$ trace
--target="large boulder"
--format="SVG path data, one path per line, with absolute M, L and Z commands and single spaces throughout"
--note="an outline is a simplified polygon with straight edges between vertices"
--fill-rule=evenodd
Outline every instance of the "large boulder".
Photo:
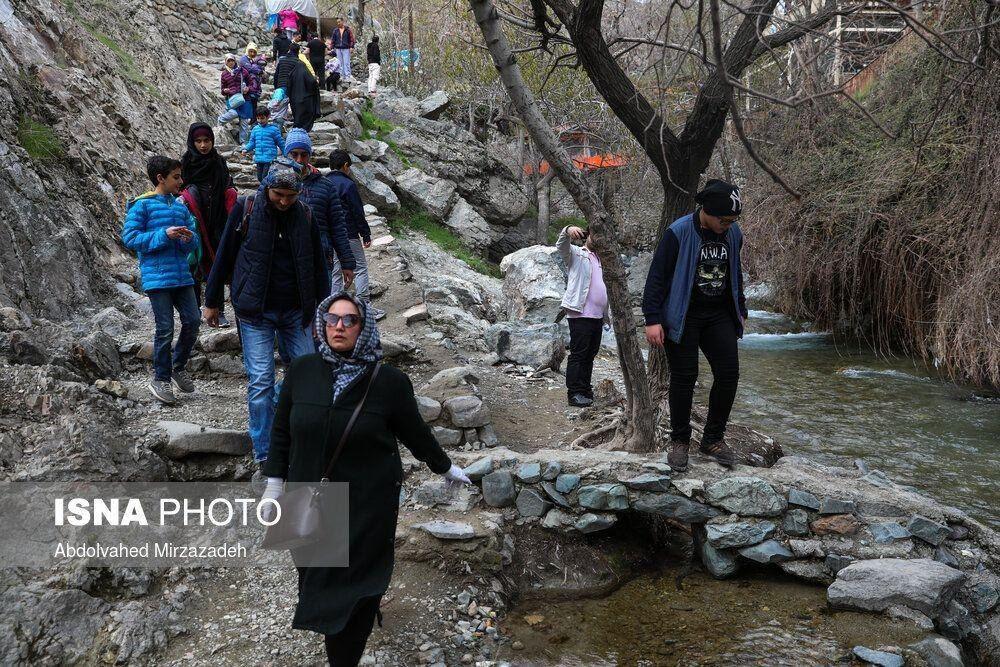
M 396 194 L 389 185 L 379 179 L 379 169 L 386 169 L 380 165 L 376 167 L 373 161 L 368 163 L 360 163 L 353 165 L 351 171 L 362 199 L 364 203 L 373 205 L 381 213 L 386 214 L 399 211 L 401 207 L 399 199 Z
M 161 421 L 157 425 L 167 432 L 167 442 L 159 449 L 158 453 L 169 458 L 177 460 L 196 454 L 211 454 L 241 456 L 248 454 L 251 449 L 251 440 L 247 432 L 242 430 L 219 429 L 178 421 Z
M 458 196 L 455 201 L 450 213 L 443 221 L 445 226 L 452 230 L 463 242 L 471 248 L 482 253 L 498 238 L 499 234 L 464 198 Z
M 524 324 L 517 322 L 501 322 L 490 326 L 485 333 L 485 338 L 488 349 L 497 353 L 502 360 L 538 369 L 547 368 L 558 370 L 565 355 L 565 347 L 559 327 L 555 324 Z
M 72 347 L 72 357 L 74 366 L 82 372 L 88 379 L 93 380 L 118 377 L 122 370 L 122 365 L 117 343 L 110 335 L 101 331 L 96 331 L 78 340 Z
M 926 559 L 909 560 L 890 558 L 854 562 L 838 572 L 836 581 L 828 588 L 828 599 L 831 605 L 837 608 L 882 612 L 895 605 L 901 605 L 920 612 L 932 618 L 938 617 L 961 587 L 966 578 L 964 573 L 934 560 Z
M 517 251 L 503 258 L 499 266 L 504 277 L 501 308 L 505 312 L 507 319 L 535 323 L 552 323 L 561 309 L 560 305 L 566 286 L 566 277 L 562 261 L 554 247 L 535 245 Z
M 410 168 L 398 175 L 397 180 L 397 185 L 404 199 L 426 210 L 433 216 L 439 220 L 445 220 L 455 200 L 455 193 L 456 187 L 453 182 L 432 176 L 416 168 Z
M 417 108 L 417 113 L 423 118 L 433 120 L 437 120 L 450 105 L 450 98 L 447 92 L 440 90 L 436 90 L 427 97 L 421 100 Z

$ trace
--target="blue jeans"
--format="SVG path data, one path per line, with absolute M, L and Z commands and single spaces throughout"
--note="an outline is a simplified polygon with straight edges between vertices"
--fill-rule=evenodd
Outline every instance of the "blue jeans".
M 348 80 L 353 80 L 353 77 L 351 65 L 351 49 L 345 49 L 337 48 L 336 53 L 339 65 L 339 71 L 343 79 Z
M 153 362 L 155 379 L 161 381 L 170 381 L 173 370 L 182 370 L 189 359 L 197 339 L 200 317 L 194 286 L 152 290 L 147 292 L 154 315 L 155 327 Z M 181 330 L 171 358 L 174 329 L 174 308 L 178 312 L 181 323 Z
M 261 183 L 267 175 L 272 163 L 268 162 L 255 162 L 256 168 L 256 172 L 258 183 Z
M 241 145 L 245 144 L 248 140 L 250 131 L 250 119 L 240 117 L 238 111 L 233 109 L 228 109 L 218 116 L 217 120 L 218 124 L 224 126 L 232 120 L 239 120 L 239 141 Z
M 249 430 L 253 444 L 255 460 L 264 461 L 268 455 L 276 398 L 274 354 L 276 337 L 279 345 L 291 360 L 316 351 L 309 328 L 302 328 L 302 314 L 300 309 L 282 312 L 265 312 L 259 324 L 252 324 L 241 319 L 239 323 L 244 362 L 248 378 L 248 396 Z

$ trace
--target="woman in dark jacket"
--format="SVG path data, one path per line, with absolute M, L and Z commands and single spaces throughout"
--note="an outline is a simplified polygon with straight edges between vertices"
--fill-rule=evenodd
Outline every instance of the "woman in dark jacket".
M 401 441 L 419 459 L 454 483 L 470 483 L 460 468 L 453 466 L 419 413 L 412 385 L 406 373 L 384 365 L 375 377 L 362 410 L 330 474 L 329 482 L 349 482 L 349 567 L 299 567 L 298 601 L 292 627 L 323 633 L 329 662 L 337 667 L 358 665 L 379 609 L 379 601 L 388 588 L 394 562 L 394 540 L 403 475 L 397 441 Z M 286 373 L 276 411 L 269 453 L 262 472 L 268 477 L 264 498 L 278 498 L 284 482 L 319 482 L 350 418 L 368 387 L 371 376 L 383 353 L 373 313 L 365 304 L 342 291 L 325 299 L 318 307 L 314 325 L 319 352 L 296 359 Z
M 279 68 L 294 57 L 294 64 L 287 65 L 290 70 L 284 83 L 293 117 L 293 127 L 302 128 L 308 132 L 312 130 L 313 125 L 321 113 L 320 102 L 320 91 L 316 77 L 310 74 L 304 63 L 299 59 L 299 50 L 297 45 L 293 44 L 288 55 L 279 64 Z M 278 75 L 276 71 L 274 86 L 278 86 Z
M 313 34 L 307 44 L 308 58 L 315 74 L 320 88 L 325 87 L 325 67 L 326 45 L 322 39 L 317 35 Z

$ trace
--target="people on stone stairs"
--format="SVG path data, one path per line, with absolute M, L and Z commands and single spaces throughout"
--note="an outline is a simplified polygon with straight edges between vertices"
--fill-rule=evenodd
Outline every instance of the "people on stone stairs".
M 338 266 L 336 280 L 332 275 L 330 281 L 349 286 L 354 279 L 356 261 L 348 238 L 346 214 L 339 193 L 330 180 L 311 164 L 312 144 L 308 134 L 303 130 L 295 128 L 290 130 L 285 142 L 285 154 L 301 166 L 303 186 L 300 198 L 311 210 L 313 221 L 319 229 L 328 266 L 331 272 Z
M 245 71 L 248 90 L 247 97 L 250 101 L 253 108 L 253 117 L 257 116 L 257 109 L 265 76 L 266 60 L 262 55 L 258 54 L 258 46 L 251 41 L 245 48 L 245 54 L 240 58 L 239 65 Z
M 227 109 L 218 117 L 217 122 L 223 126 L 233 120 L 239 120 L 239 138 L 240 144 L 246 142 L 253 113 L 253 105 L 247 97 L 250 91 L 246 78 L 246 73 L 238 64 L 236 56 L 232 54 L 228 54 L 225 59 L 225 63 L 220 76 L 221 92 Z
M 368 91 L 371 96 L 377 94 L 377 84 L 381 71 L 381 56 L 378 35 L 373 35 L 371 40 L 367 46 L 366 55 L 368 66 Z
M 153 363 L 154 373 L 149 388 L 155 399 L 170 405 L 176 401 L 171 383 L 184 393 L 194 392 L 194 385 L 185 368 L 196 342 L 200 323 L 194 288 L 194 280 L 189 269 L 188 255 L 200 248 L 194 217 L 177 196 L 182 188 L 181 163 L 175 159 L 157 155 L 147 161 L 147 175 L 155 188 L 129 203 L 121 236 L 124 245 L 138 254 L 143 289 L 150 301 L 155 322 Z M 176 346 L 172 350 L 175 308 L 181 320 L 181 330 Z
M 267 107 L 260 107 L 257 111 L 257 123 L 251 132 L 249 140 L 242 150 L 245 154 L 253 152 L 258 182 L 262 182 L 266 176 L 273 161 L 285 151 L 285 143 L 281 131 L 278 127 L 269 123 L 269 117 L 270 113 Z
M 309 72 L 299 58 L 299 53 L 297 45 L 292 45 L 288 55 L 279 62 L 279 68 L 283 68 L 282 72 L 284 76 L 282 83 L 288 97 L 293 120 L 293 127 L 298 127 L 307 131 L 311 130 L 315 121 L 321 115 L 321 105 L 319 88 L 315 76 Z M 278 86 L 278 76 L 276 72 L 275 86 Z
M 332 153 L 330 159 L 331 173 L 327 176 L 340 199 L 346 218 L 347 235 L 356 265 L 354 276 L 354 281 L 357 297 L 366 302 L 370 301 L 370 279 L 368 265 L 364 250 L 371 246 L 371 232 L 366 219 L 364 208 L 357 185 L 350 176 L 352 160 L 347 151 L 337 150 Z M 334 262 L 331 278 L 333 291 L 336 292 L 346 288 L 346 284 L 341 280 L 342 268 L 338 260 Z M 373 307 L 377 320 L 385 316 L 384 311 Z
M 712 178 L 695 197 L 696 210 L 674 221 L 664 233 L 654 254 L 645 285 L 642 304 L 646 337 L 650 345 L 665 346 L 670 368 L 669 399 L 672 444 L 667 461 L 673 470 L 686 471 L 691 433 L 690 416 L 694 389 L 698 374 L 698 349 L 702 350 L 712 369 L 713 382 L 709 398 L 709 408 L 700 446 L 700 450 L 728 467 L 734 463 L 734 454 L 723 439 L 738 385 L 739 367 L 737 340 L 742 337 L 747 316 L 741 260 L 742 234 L 736 221 L 742 211 L 741 193 L 735 185 Z
M 325 299 L 316 310 L 313 327 L 319 351 L 296 360 L 287 372 L 275 416 L 272 445 L 262 471 L 268 479 L 261 503 L 266 521 L 274 519 L 275 503 L 262 503 L 280 498 L 285 483 L 318 483 L 323 478 L 348 484 L 347 546 L 348 564 L 344 567 L 305 566 L 299 569 L 297 603 L 291 627 L 323 634 L 329 664 L 338 667 L 357 666 L 377 617 L 381 625 L 380 601 L 387 591 L 392 574 L 402 472 L 398 442 L 452 487 L 472 483 L 459 466 L 453 464 L 420 414 L 411 380 L 404 372 L 380 362 L 383 356 L 376 322 L 370 305 L 341 291 Z M 301 562 L 309 562 L 311 552 L 329 554 L 335 547 L 322 542 L 298 552 Z M 363 406 L 363 416 L 351 425 L 351 416 Z
M 256 194 L 237 201 L 229 217 L 219 250 L 208 280 L 203 314 L 209 326 L 217 326 L 219 309 L 223 305 L 224 285 L 231 284 L 231 299 L 237 318 L 248 382 L 249 429 L 253 444 L 255 460 L 262 463 L 267 457 L 274 411 L 275 381 L 274 347 L 277 337 L 284 354 L 291 360 L 315 351 L 309 327 L 318 303 L 330 293 L 329 278 L 318 227 L 312 222 L 308 208 L 298 199 L 302 188 L 299 165 L 284 157 L 277 159 Z
M 561 303 L 561 311 L 557 321 L 565 315 L 568 320 L 570 336 L 570 346 L 566 369 L 566 382 L 569 405 L 573 407 L 586 407 L 593 404 L 592 375 L 594 360 L 600 350 L 603 328 L 610 322 L 608 296 L 600 260 L 592 250 L 591 239 L 587 231 L 575 226 L 566 226 L 560 232 L 555 245 L 567 270 L 567 287 Z M 571 241 L 582 241 L 582 246 L 573 245 Z
M 353 81 L 351 65 L 351 52 L 355 45 L 355 39 L 354 34 L 350 27 L 346 25 L 342 17 L 337 17 L 336 22 L 336 26 L 332 32 L 331 37 L 332 45 L 336 53 L 339 63 L 339 71 L 344 81 Z
M 325 68 L 325 89 L 328 91 L 335 91 L 339 85 L 341 78 L 339 71 L 339 63 L 331 47 L 331 51 L 327 53 L 334 56 L 326 61 Z
M 325 65 L 326 45 L 319 35 L 314 34 L 310 34 L 306 48 L 308 56 L 308 60 L 317 79 L 320 88 L 325 87 Z
M 276 27 L 273 32 L 274 36 L 272 40 L 272 59 L 276 62 L 282 57 L 286 55 L 291 44 L 291 40 L 280 27 Z
M 184 188 L 181 197 L 196 220 L 201 252 L 199 259 L 192 268 L 192 275 L 195 281 L 195 293 L 198 306 L 202 304 L 202 288 L 210 273 L 229 213 L 235 204 L 237 195 L 226 160 L 215 148 L 215 137 L 212 128 L 205 123 L 195 122 L 189 128 L 187 138 L 187 148 L 181 159 Z M 221 326 L 228 327 L 229 323 L 221 310 L 219 320 Z

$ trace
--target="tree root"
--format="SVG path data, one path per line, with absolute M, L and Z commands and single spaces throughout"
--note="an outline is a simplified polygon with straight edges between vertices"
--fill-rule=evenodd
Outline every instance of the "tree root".
M 622 424 L 622 418 L 619 416 L 613 419 L 611 423 L 585 433 L 578 437 L 570 443 L 570 448 L 591 448 L 595 446 L 590 441 L 609 432 L 616 431 Z

